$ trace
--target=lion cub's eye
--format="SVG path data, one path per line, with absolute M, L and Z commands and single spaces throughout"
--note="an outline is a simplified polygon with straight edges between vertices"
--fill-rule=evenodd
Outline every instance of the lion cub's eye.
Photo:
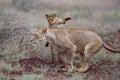
M 36 36 L 37 36 L 37 34 L 33 34 Z
M 52 21 L 53 21 L 53 19 L 49 19 Z
M 37 33 L 36 35 L 35 33 L 34 36 L 37 40 L 38 36 Z

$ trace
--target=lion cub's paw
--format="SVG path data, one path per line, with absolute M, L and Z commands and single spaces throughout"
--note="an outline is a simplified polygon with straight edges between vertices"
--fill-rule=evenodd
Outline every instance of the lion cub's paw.
M 84 73 L 88 71 L 89 70 L 91 66 L 86 66 L 88 67 L 83 67 L 79 69 L 77 69 L 75 70 L 81 73 Z
M 65 17 L 64 20 L 71 20 L 71 17 Z

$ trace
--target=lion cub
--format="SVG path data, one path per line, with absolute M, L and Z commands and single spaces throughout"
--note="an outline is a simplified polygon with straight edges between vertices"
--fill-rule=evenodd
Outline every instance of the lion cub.
M 86 72 L 90 67 L 91 66 L 90 61 L 99 50 L 103 47 L 108 50 L 114 52 L 119 52 L 120 54 L 120 50 L 117 50 L 112 48 L 105 44 L 105 42 L 101 39 L 99 35 L 98 35 L 94 32 L 78 28 L 65 28 L 67 29 L 57 28 L 53 29 L 49 28 L 39 28 L 38 30 L 37 28 L 31 41 L 31 42 L 36 43 L 43 41 L 47 41 L 48 42 L 60 52 L 61 52 L 62 58 L 66 65 L 67 70 L 71 72 L 74 70 L 80 72 Z M 82 51 L 84 50 L 83 62 L 83 66 L 80 68 L 75 68 L 73 65 L 74 54 L 81 54 L 81 50 Z
M 55 13 L 51 14 L 46 14 L 45 16 L 48 22 L 49 29 L 50 28 L 60 28 L 61 26 L 59 25 L 64 24 L 68 21 L 71 20 L 71 17 L 67 17 L 61 18 L 57 17 Z M 52 62 L 54 62 L 54 58 L 53 49 L 52 45 L 50 45 L 51 55 Z M 61 62 L 60 53 L 58 51 L 58 61 Z M 49 45 L 48 41 L 45 46 L 47 47 Z
M 53 14 L 46 14 L 45 16 L 48 22 L 49 26 L 49 28 L 52 28 L 61 27 L 60 24 L 64 24 L 68 21 L 71 20 L 71 17 L 67 17 L 61 18 L 57 17 L 55 13 Z

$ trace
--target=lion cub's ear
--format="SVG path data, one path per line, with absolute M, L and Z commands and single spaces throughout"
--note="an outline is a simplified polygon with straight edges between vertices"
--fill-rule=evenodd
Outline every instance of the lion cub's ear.
M 56 13 L 52 13 L 54 14 L 46 14 L 45 17 L 56 17 Z
M 53 13 L 52 16 L 55 17 L 56 17 L 56 13 Z
M 46 14 L 45 17 L 48 17 L 50 15 Z
M 43 28 L 41 29 L 42 33 L 46 33 L 47 29 L 48 28 Z

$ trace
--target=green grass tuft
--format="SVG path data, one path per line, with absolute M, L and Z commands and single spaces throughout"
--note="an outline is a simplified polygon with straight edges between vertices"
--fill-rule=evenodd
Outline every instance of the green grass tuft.
M 43 77 L 44 79 L 44 75 L 42 74 L 26 74 L 16 79 L 17 80 L 44 80 Z
M 118 11 L 111 11 L 113 12 L 105 13 L 104 12 L 102 19 L 104 20 L 102 21 L 114 23 L 115 22 L 119 20 L 120 20 L 120 12 Z
M 5 79 L 1 74 L 0 76 L 0 80 L 5 80 Z
M 100 34 L 102 36 L 106 36 L 109 32 L 109 30 L 104 29 L 100 29 L 102 30 L 99 30 L 98 34 Z

